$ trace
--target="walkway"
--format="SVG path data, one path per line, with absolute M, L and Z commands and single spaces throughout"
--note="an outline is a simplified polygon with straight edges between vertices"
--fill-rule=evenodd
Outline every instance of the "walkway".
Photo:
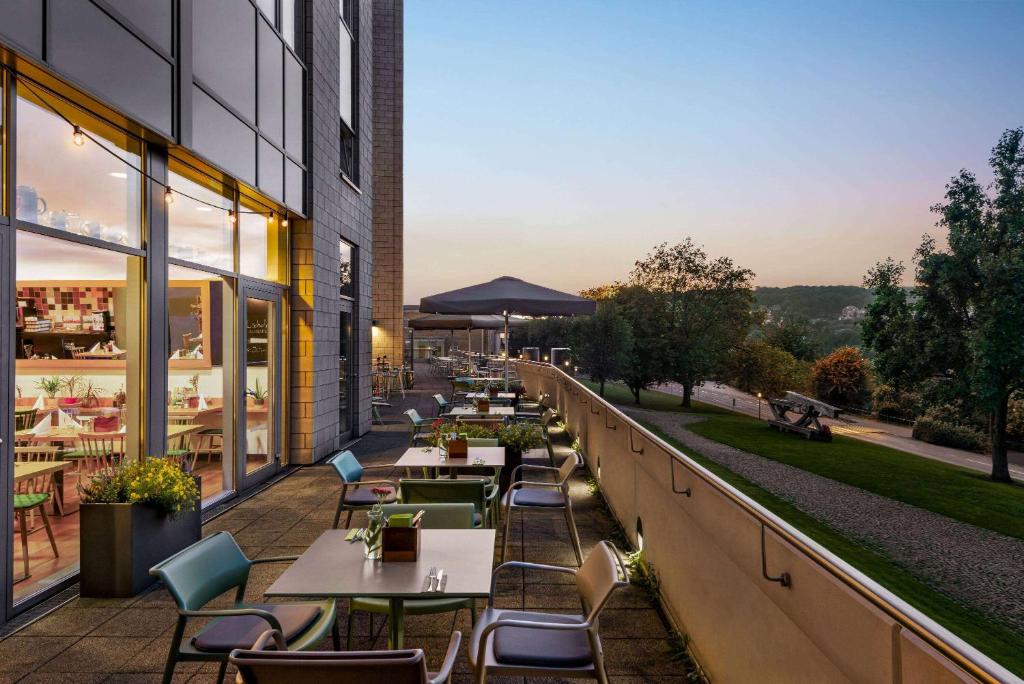
M 142 596 L 126 600 L 78 599 L 0 642 L 0 682 L 72 681 L 77 682 L 159 682 L 175 618 L 174 604 L 165 590 L 159 586 Z M 326 466 L 299 468 L 290 476 L 204 525 L 205 535 L 222 529 L 233 533 L 247 554 L 253 557 L 299 554 L 332 524 L 339 480 Z M 685 673 L 675 655 L 669 633 L 645 591 L 631 586 L 617 593 L 602 616 L 601 632 L 612 682 L 685 682 Z M 529 515 L 525 525 L 515 522 L 509 559 L 566 565 L 576 565 L 561 516 Z M 498 607 L 568 612 L 579 607 L 572 586 L 543 574 L 524 577 L 509 573 L 498 587 Z M 585 486 L 581 472 L 571 489 L 584 553 L 602 539 L 614 537 L 615 525 Z M 454 618 L 450 615 L 406 617 L 407 646 L 425 648 L 432 667 L 439 665 Z M 392 463 L 407 446 L 407 433 L 388 429 L 367 434 L 352 449 L 367 463 Z M 182 664 L 177 668 L 176 682 L 214 682 L 217 673 L 214 665 Z M 282 565 L 256 566 L 247 597 L 256 600 L 283 569 Z M 382 638 L 372 639 L 369 619 L 359 619 L 354 630 L 356 648 L 384 648 Z M 407 401 L 422 407 L 441 386 L 435 382 L 431 388 L 414 390 Z M 471 682 L 464 644 L 453 682 Z M 454 622 L 467 641 L 471 631 L 469 617 L 463 610 Z M 353 526 L 363 525 L 360 512 L 353 519 Z M 390 412 L 390 420 L 396 420 L 400 406 Z M 372 629 L 382 628 L 379 615 Z
M 685 428 L 686 424 L 705 419 L 699 415 L 662 412 L 622 407 L 627 413 L 658 428 L 685 446 L 716 462 L 769 492 L 792 503 L 805 512 L 849 537 L 881 552 L 939 591 L 1016 629 L 1024 628 L 1024 541 L 996 533 L 813 474 L 795 467 L 742 451 L 695 434 Z

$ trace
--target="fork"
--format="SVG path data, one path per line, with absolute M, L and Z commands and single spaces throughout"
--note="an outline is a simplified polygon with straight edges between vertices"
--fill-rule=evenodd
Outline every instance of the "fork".
M 434 583 L 437 579 L 437 568 L 433 566 L 428 570 L 428 583 L 427 592 L 431 593 L 435 591 L 434 587 Z

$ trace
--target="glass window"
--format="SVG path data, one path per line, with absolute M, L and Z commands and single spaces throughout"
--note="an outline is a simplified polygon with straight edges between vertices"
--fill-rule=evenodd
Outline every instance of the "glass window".
M 171 257 L 234 272 L 233 242 L 234 228 L 229 211 L 233 210 L 233 204 L 226 189 L 221 189 L 217 182 L 172 161 L 169 181 L 174 192 L 173 201 L 169 206 L 169 253 Z
M 246 363 L 245 372 L 246 400 L 245 404 L 246 450 L 245 472 L 248 474 L 273 463 L 276 452 L 274 426 L 275 403 L 279 394 L 275 386 L 277 353 L 277 302 L 251 297 L 245 297 L 245 335 Z
M 340 295 L 344 297 L 349 298 L 355 298 L 353 259 L 353 247 L 342 239 L 339 244 Z
M 272 25 L 276 25 L 277 18 L 276 11 L 276 0 L 256 0 L 257 5 L 268 18 Z
M 17 161 L 16 215 L 19 220 L 127 246 L 140 247 L 142 200 L 141 153 L 141 144 L 123 133 L 83 115 L 57 98 L 47 96 L 45 102 L 36 95 L 38 86 L 20 86 L 17 108 Z M 53 112 L 51 108 L 70 120 L 70 124 Z
M 16 522 L 13 564 L 15 570 L 14 599 L 16 603 L 79 571 L 79 490 L 95 472 L 138 457 L 142 411 L 140 392 L 143 259 L 20 230 L 16 232 L 15 426 L 15 474 L 30 462 L 73 463 L 70 467 L 56 468 L 53 479 L 48 475 L 23 479 L 15 485 L 18 493 L 48 493 L 47 510 L 56 545 L 52 547 L 46 533 L 31 533 L 43 524 L 37 511 Z
M 295 38 L 296 13 L 295 0 L 282 0 L 281 5 L 281 34 L 288 45 L 294 49 L 296 45 Z
M 339 371 L 340 375 L 339 390 L 339 433 L 345 433 L 351 429 L 351 389 L 354 385 L 353 378 L 353 316 L 351 311 L 343 309 L 341 313 L 340 322 L 341 327 L 340 338 Z
M 340 63 L 339 76 L 340 113 L 342 119 L 350 128 L 354 128 L 353 119 L 353 39 L 344 22 L 340 22 L 340 36 L 339 59 Z
M 281 282 L 285 274 L 281 258 L 286 252 L 285 233 L 286 227 L 282 226 L 282 217 L 271 209 L 243 198 L 240 205 L 241 209 L 239 220 L 239 244 L 240 272 L 251 277 Z
M 201 477 L 203 498 L 208 499 L 232 488 L 232 458 L 225 453 L 224 426 L 230 424 L 231 402 L 225 402 L 226 387 L 230 387 L 231 369 L 225 369 L 224 351 L 225 329 L 230 330 L 233 312 L 230 280 L 208 273 L 180 267 L 172 264 L 169 268 L 168 299 L 168 335 L 169 343 L 168 380 L 168 454 L 176 458 Z

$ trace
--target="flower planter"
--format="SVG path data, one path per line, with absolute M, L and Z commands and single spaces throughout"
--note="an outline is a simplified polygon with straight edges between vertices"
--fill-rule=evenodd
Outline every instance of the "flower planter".
M 154 565 L 199 540 L 201 536 L 201 514 L 199 509 L 172 518 L 147 505 L 123 503 L 83 503 L 80 507 L 81 524 L 80 541 L 80 593 L 82 597 L 119 598 L 135 596 L 155 582 L 156 578 L 149 575 L 149 569 Z
M 501 493 L 506 492 L 511 484 L 512 471 L 522 464 L 522 453 L 521 449 L 505 446 L 505 464 L 500 473 L 499 480 L 499 486 Z M 519 476 L 522 477 L 522 472 Z

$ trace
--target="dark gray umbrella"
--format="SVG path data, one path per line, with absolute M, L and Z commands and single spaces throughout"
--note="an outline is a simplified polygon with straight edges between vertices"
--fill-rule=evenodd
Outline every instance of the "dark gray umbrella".
M 594 314 L 597 302 L 585 298 L 529 283 L 513 277 L 504 276 L 488 282 L 422 298 L 419 308 L 421 312 L 444 314 L 501 314 L 505 320 L 506 362 L 505 374 L 506 390 L 508 385 L 509 351 L 508 317 L 513 314 L 536 316 L 556 316 L 586 314 Z
M 499 330 L 504 328 L 505 320 L 503 316 L 495 315 L 448 314 L 431 314 L 409 320 L 408 326 L 414 330 L 446 330 L 450 331 L 459 330 L 471 331 L 476 330 Z M 510 326 L 525 325 L 527 321 L 520 319 L 509 320 Z M 472 336 L 469 337 L 470 347 L 468 351 L 472 352 Z

